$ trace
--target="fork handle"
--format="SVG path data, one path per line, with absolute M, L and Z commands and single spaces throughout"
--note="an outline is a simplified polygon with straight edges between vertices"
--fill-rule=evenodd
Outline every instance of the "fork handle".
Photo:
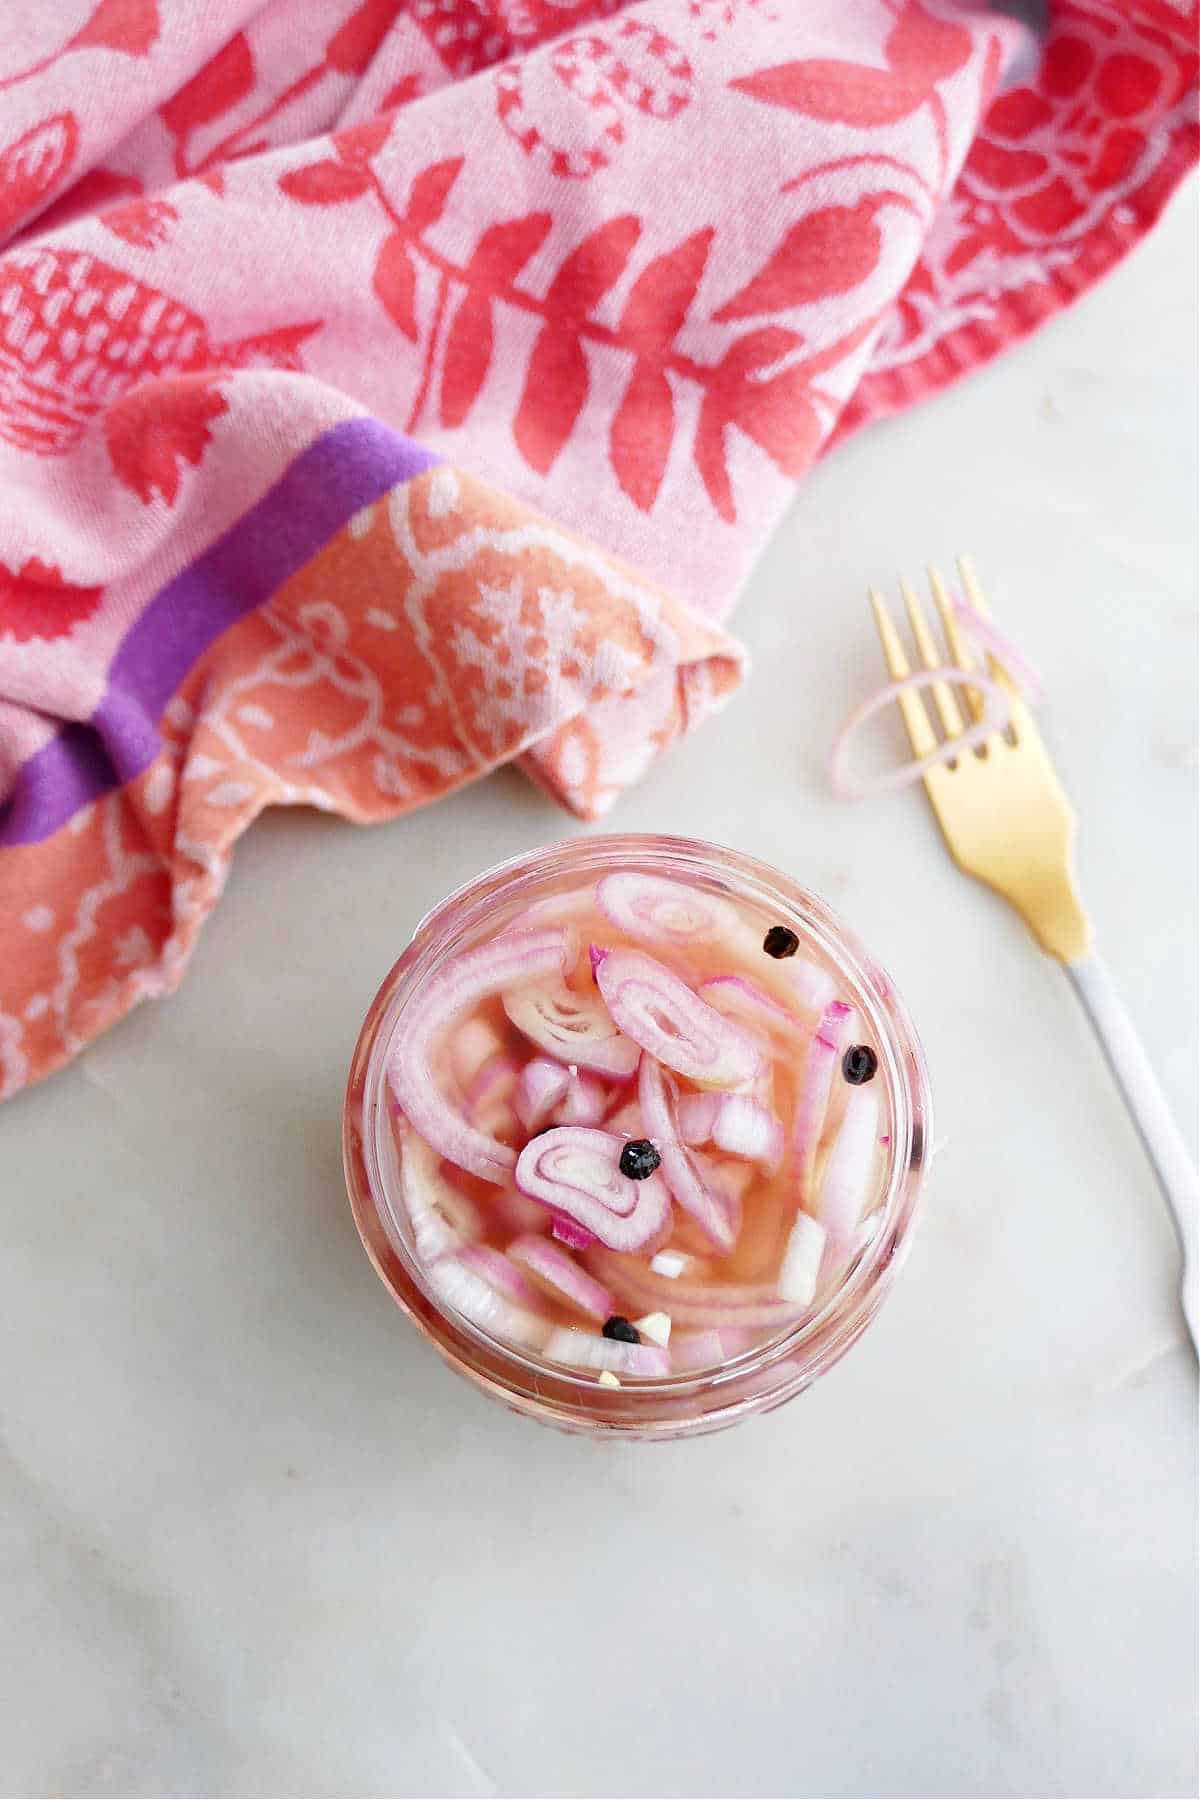
M 1197 1213 L 1200 1208 L 1200 1181 L 1140 1037 L 1119 995 L 1106 964 L 1095 953 L 1064 965 L 1104 1052 L 1174 1219 L 1183 1255 L 1182 1308 L 1193 1343 L 1200 1347 L 1200 1307 L 1198 1293 Z

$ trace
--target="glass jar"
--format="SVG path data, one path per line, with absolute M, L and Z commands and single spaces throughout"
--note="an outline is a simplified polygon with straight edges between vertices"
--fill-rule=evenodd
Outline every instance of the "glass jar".
M 353 1058 L 345 1101 L 343 1144 L 347 1184 L 357 1227 L 378 1274 L 416 1327 L 457 1371 L 520 1414 L 569 1430 L 666 1440 L 711 1431 L 779 1405 L 799 1393 L 843 1356 L 874 1317 L 889 1290 L 908 1247 L 930 1137 L 930 1108 L 925 1060 L 909 1017 L 886 975 L 828 908 L 784 874 L 743 854 L 701 841 L 655 834 L 580 837 L 524 855 L 491 869 L 447 897 L 421 921 L 411 942 L 385 979 L 365 1019 Z M 388 1050 L 403 1008 L 442 962 L 492 937 L 532 903 L 618 868 L 669 877 L 768 911 L 832 966 L 843 998 L 859 1009 L 879 1056 L 877 1077 L 883 1084 L 888 1142 L 881 1201 L 872 1216 L 878 1222 L 820 1306 L 796 1326 L 715 1368 L 611 1387 L 489 1335 L 447 1308 L 432 1290 L 416 1257 L 400 1191 L 385 1072 Z

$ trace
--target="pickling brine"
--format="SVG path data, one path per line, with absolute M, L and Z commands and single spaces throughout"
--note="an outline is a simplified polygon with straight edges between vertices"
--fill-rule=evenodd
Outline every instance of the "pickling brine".
M 441 1306 L 504 1347 L 608 1388 L 658 1382 L 726 1365 L 795 1330 L 827 1305 L 882 1225 L 893 1124 L 876 1032 L 835 961 L 790 911 L 718 884 L 616 863 L 564 881 L 529 905 L 518 894 L 492 911 L 485 932 L 441 959 L 409 992 L 382 1053 L 389 1101 L 385 1157 L 399 1201 L 384 1222 Z

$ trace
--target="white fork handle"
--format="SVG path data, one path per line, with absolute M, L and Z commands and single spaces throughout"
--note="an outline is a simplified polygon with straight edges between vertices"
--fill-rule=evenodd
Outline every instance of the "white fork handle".
M 1200 1180 L 1143 1045 L 1104 962 L 1094 954 L 1065 966 L 1110 1065 L 1174 1219 L 1183 1255 L 1182 1306 L 1193 1344 L 1200 1347 L 1200 1266 L 1197 1249 L 1197 1217 L 1200 1206 Z

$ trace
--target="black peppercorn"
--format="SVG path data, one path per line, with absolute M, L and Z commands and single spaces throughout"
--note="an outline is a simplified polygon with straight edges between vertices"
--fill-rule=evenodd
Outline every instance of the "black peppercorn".
M 613 1315 L 606 1320 L 602 1328 L 602 1335 L 609 1339 L 636 1345 L 641 1343 L 641 1337 L 636 1327 L 625 1317 L 618 1315 Z
M 877 1070 L 878 1063 L 875 1051 L 869 1045 L 854 1045 L 846 1051 L 842 1065 L 844 1078 L 849 1084 L 857 1086 L 864 1084 L 873 1078 Z
M 621 1174 L 632 1180 L 638 1181 L 646 1179 L 658 1169 L 661 1159 L 658 1151 L 648 1139 L 627 1141 L 621 1152 L 619 1166 Z
M 794 955 L 799 947 L 799 939 L 796 933 L 787 927 L 776 925 L 768 930 L 763 941 L 763 950 L 774 959 L 782 959 Z

